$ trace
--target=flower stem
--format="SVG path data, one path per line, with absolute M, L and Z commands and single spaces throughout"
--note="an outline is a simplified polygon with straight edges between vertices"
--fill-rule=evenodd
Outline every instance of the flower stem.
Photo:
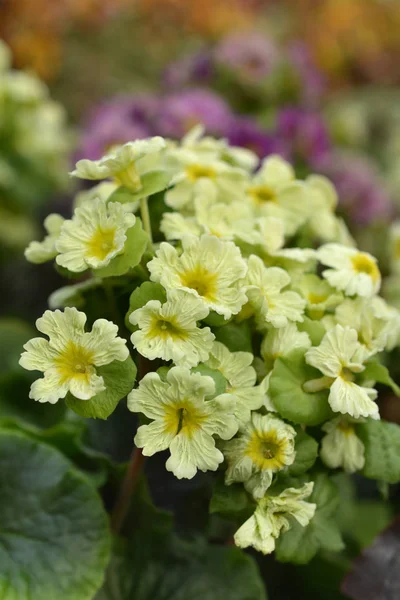
M 147 197 L 144 197 L 140 199 L 140 208 L 142 221 L 144 229 L 148 235 L 150 239 L 150 242 L 152 242 L 152 237 L 151 224 L 149 212 L 148 208 L 148 204 Z
M 111 525 L 113 533 L 118 533 L 121 528 L 129 509 L 132 495 L 134 491 L 141 473 L 145 459 L 140 448 L 135 448 L 132 453 L 129 461 L 126 473 L 121 485 L 118 497 L 111 514 Z M 139 355 L 138 368 L 139 381 L 149 372 L 152 370 L 153 365 L 150 361 Z
M 129 510 L 132 494 L 138 482 L 139 477 L 141 473 L 145 458 L 142 453 L 141 449 L 135 448 L 131 455 L 125 476 L 123 480 L 117 500 L 111 515 L 111 528 L 114 533 L 118 533 L 120 530 L 127 514 Z
M 329 388 L 336 379 L 332 377 L 324 376 L 317 379 L 310 380 L 305 382 L 302 387 L 306 393 L 315 393 Z

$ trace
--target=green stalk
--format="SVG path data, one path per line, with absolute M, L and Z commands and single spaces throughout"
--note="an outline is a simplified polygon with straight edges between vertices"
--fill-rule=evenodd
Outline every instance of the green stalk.
M 140 208 L 142 221 L 144 230 L 145 230 L 149 237 L 151 242 L 153 241 L 152 238 L 151 224 L 149 212 L 148 208 L 148 204 L 147 197 L 144 197 L 140 199 Z

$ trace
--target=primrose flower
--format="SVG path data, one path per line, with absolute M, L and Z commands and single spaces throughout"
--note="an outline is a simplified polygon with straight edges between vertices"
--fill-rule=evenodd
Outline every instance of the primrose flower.
M 253 224 L 251 207 L 244 203 L 235 201 L 229 204 L 216 201 L 217 193 L 213 185 L 209 186 L 204 185 L 202 189 L 194 201 L 194 216 L 185 217 L 181 214 L 176 212 L 167 212 L 163 215 L 160 228 L 168 240 L 181 239 L 189 233 L 199 236 L 204 233 L 210 234 L 225 240 L 231 240 L 240 235 L 242 228 L 249 218 Z
M 56 259 L 57 264 L 68 269 L 73 272 L 81 272 L 89 268 L 95 269 L 108 265 L 112 258 L 123 252 L 124 246 L 127 239 L 127 231 L 135 224 L 136 218 L 133 214 L 127 213 L 122 204 L 115 202 L 107 203 L 99 198 L 92 201 L 88 201 L 75 210 L 73 217 L 63 223 L 60 234 L 56 243 L 56 249 L 59 253 Z
M 257 500 L 261 499 L 271 484 L 274 474 L 292 464 L 295 459 L 294 439 L 296 434 L 295 430 L 289 425 L 272 415 L 264 415 L 253 413 L 250 420 L 241 430 L 238 437 L 224 444 L 223 451 L 228 464 L 225 481 L 227 485 L 237 482 L 243 482 L 246 489 Z
M 316 504 L 303 500 L 311 495 L 313 488 L 313 481 L 305 484 L 300 488 L 288 488 L 277 496 L 266 496 L 260 500 L 254 513 L 239 529 L 234 536 L 235 544 L 242 548 L 252 547 L 264 554 L 268 554 L 274 551 L 276 539 L 284 532 L 290 529 L 289 517 L 293 517 L 304 527 L 310 522 L 316 512 Z
M 213 310 L 227 319 L 240 311 L 247 299 L 240 282 L 247 272 L 247 265 L 241 256 L 239 248 L 229 241 L 222 241 L 213 236 L 204 235 L 199 238 L 192 236 L 185 236 L 182 240 L 182 251 L 181 255 L 170 243 L 161 243 L 155 258 L 150 261 L 147 266 L 151 274 L 152 281 L 160 282 L 165 289 L 182 289 L 202 299 L 203 303 L 209 310 Z
M 306 332 L 300 332 L 294 323 L 288 323 L 286 326 L 278 328 L 270 328 L 267 333 L 262 342 L 260 352 L 268 368 L 272 368 L 274 363 L 277 358 L 287 356 L 291 352 L 297 350 L 302 350 L 306 351 L 310 348 L 311 344 L 310 338 Z
M 58 252 L 57 251 L 55 245 L 60 233 L 61 228 L 64 222 L 64 218 L 58 214 L 54 213 L 47 216 L 44 222 L 44 227 L 47 232 L 47 234 L 42 242 L 34 241 L 30 242 L 24 253 L 27 260 L 32 263 L 39 264 L 49 261 L 56 257 Z
M 327 434 L 322 438 L 320 455 L 322 460 L 328 467 L 333 469 L 341 467 L 348 473 L 353 473 L 363 468 L 365 462 L 364 449 L 364 445 L 360 439 L 356 434 L 353 424 L 355 420 L 339 417 L 322 425 L 322 429 Z
M 313 235 L 325 242 L 337 242 L 341 243 L 342 231 L 342 226 L 341 222 L 335 214 L 338 202 L 337 192 L 331 182 L 325 177 L 318 175 L 310 175 L 305 181 L 306 191 L 310 209 L 310 213 L 308 219 L 307 224 Z
M 379 419 L 378 407 L 374 401 L 377 395 L 376 390 L 359 386 L 354 382 L 355 374 L 363 371 L 364 367 L 360 361 L 363 357 L 363 351 L 358 339 L 357 331 L 349 327 L 336 326 L 326 333 L 319 346 L 310 348 L 306 353 L 306 362 L 321 371 L 325 377 L 320 380 L 314 380 L 304 384 L 312 391 L 313 384 L 321 383 L 321 386 L 330 388 L 328 401 L 333 411 L 349 415 L 355 418 L 364 417 L 370 417 L 374 419 Z
M 325 312 L 338 306 L 343 300 L 343 296 L 328 284 L 327 281 L 323 280 L 315 274 L 306 274 L 298 281 L 295 287 L 307 302 L 307 311 L 314 318 L 322 316 Z
M 176 210 L 193 210 L 193 202 L 198 193 L 201 192 L 204 182 L 211 182 L 217 193 L 217 202 L 231 201 L 235 199 L 241 200 L 247 177 L 247 173 L 243 169 L 232 166 L 217 158 L 205 157 L 193 151 L 182 148 L 169 150 L 167 163 L 176 174 L 173 179 L 174 187 L 165 193 L 165 203 Z
M 363 360 L 365 360 L 385 349 L 388 343 L 388 338 L 394 334 L 396 340 L 397 338 L 400 324 L 398 311 L 386 305 L 383 299 L 376 297 L 369 299 L 359 297 L 352 299 L 348 298 L 341 303 L 336 309 L 335 316 L 336 322 L 343 326 L 349 326 L 356 330 L 358 334 L 358 339 L 361 345 Z
M 174 367 L 168 371 L 166 381 L 162 381 L 158 374 L 153 372 L 146 375 L 140 382 L 139 387 L 131 392 L 128 397 L 128 406 L 131 411 L 144 413 L 153 423 L 140 426 L 135 437 L 136 446 L 142 448 L 146 457 L 169 448 L 171 455 L 166 464 L 167 470 L 173 472 L 177 478 L 193 478 L 198 470 L 205 471 L 210 470 L 215 471 L 223 461 L 223 454 L 216 448 L 214 435 L 228 441 L 237 432 L 238 426 L 233 414 L 234 402 L 232 397 L 226 394 L 210 399 L 215 392 L 215 386 L 213 378 L 190 372 L 188 368 Z
M 295 180 L 294 170 L 291 165 L 278 156 L 271 156 L 264 160 L 260 169 L 253 178 L 246 190 L 247 197 L 258 211 L 261 216 L 270 216 L 282 219 L 285 224 L 285 231 L 287 235 L 292 235 L 308 218 L 310 211 L 305 193 L 305 183 Z
M 138 191 L 142 187 L 141 178 L 142 174 L 152 168 L 161 151 L 166 147 L 166 141 L 162 138 L 157 136 L 143 140 L 137 140 L 117 147 L 99 160 L 93 161 L 87 159 L 83 159 L 77 162 L 75 170 L 71 172 L 72 176 L 78 177 L 83 179 L 96 180 L 106 179 L 112 177 L 119 185 L 123 185 L 134 192 Z
M 109 364 L 115 360 L 124 361 L 128 358 L 129 352 L 126 346 L 126 341 L 117 337 L 118 326 L 104 319 L 99 319 L 94 322 L 91 332 L 85 332 L 86 315 L 75 308 L 66 307 L 64 312 L 47 310 L 36 322 L 37 329 L 49 337 L 48 341 L 43 338 L 33 338 L 24 345 L 25 352 L 21 354 L 20 365 L 27 370 L 38 370 L 44 372 L 44 377 L 37 380 L 32 384 L 29 396 L 36 401 L 55 403 L 69 392 L 78 399 L 87 400 L 106 389 L 104 383 L 103 377 L 96 373 L 96 368 Z
M 140 354 L 151 360 L 159 358 L 167 361 L 171 360 L 179 366 L 192 367 L 196 366 L 199 362 L 207 360 L 214 340 L 214 336 L 208 327 L 198 328 L 197 322 L 206 317 L 209 311 L 200 298 L 181 290 L 170 290 L 167 295 L 167 301 L 163 304 L 156 300 L 149 301 L 145 306 L 134 311 L 129 318 L 131 324 L 138 325 L 139 330 L 132 334 L 131 341 Z
M 176 176 L 175 187 L 167 192 L 165 196 L 165 201 L 167 205 L 177 210 L 193 210 L 193 203 L 197 193 L 202 191 L 202 186 L 204 181 L 210 181 L 215 188 L 218 201 L 230 200 L 235 198 L 239 200 L 241 196 L 241 188 L 243 188 L 244 177 L 244 173 L 236 167 L 232 167 L 223 162 L 211 161 L 206 163 L 205 161 L 194 160 L 180 173 Z
M 240 351 L 236 352 L 230 352 L 224 344 L 215 341 L 212 346 L 208 360 L 205 364 L 211 368 L 220 371 L 227 381 L 226 393 L 233 394 L 236 400 L 235 416 L 240 423 L 246 423 L 250 418 L 251 411 L 260 408 L 263 404 L 265 392 L 262 385 L 256 386 L 257 375 L 255 369 L 251 366 L 254 359 L 253 353 Z
M 243 144 L 236 145 L 229 140 L 232 143 L 228 143 L 225 139 L 218 139 L 208 136 L 204 136 L 205 129 L 204 126 L 199 124 L 192 129 L 182 138 L 181 147 L 190 150 L 200 156 L 211 158 L 217 158 L 234 167 L 239 167 L 249 173 L 253 171 L 258 166 L 259 160 L 256 154 L 252 151 L 245 147 L 239 147 Z M 231 127 L 237 122 L 231 120 Z
M 286 271 L 278 267 L 273 267 L 267 268 L 259 257 L 255 255 L 251 255 L 248 260 L 248 271 L 245 282 L 246 287 L 246 291 L 250 304 L 255 311 L 260 327 L 265 327 L 266 324 L 270 323 L 275 327 L 284 327 L 290 321 L 303 321 L 305 302 L 301 296 L 295 292 L 288 290 L 281 291 L 290 284 L 291 279 Z
M 333 243 L 322 245 L 317 252 L 318 258 L 322 264 L 332 268 L 323 271 L 322 274 L 331 286 L 342 291 L 348 296 L 357 295 L 365 297 L 370 297 L 379 292 L 381 281 L 381 275 L 375 258 L 367 252 L 361 252 L 356 249 Z

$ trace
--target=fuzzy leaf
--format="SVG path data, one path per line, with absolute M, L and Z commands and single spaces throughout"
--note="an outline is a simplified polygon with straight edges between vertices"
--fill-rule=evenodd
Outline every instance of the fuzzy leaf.
M 385 385 L 391 388 L 394 393 L 398 396 L 400 396 L 400 388 L 391 377 L 389 372 L 387 368 L 383 365 L 376 361 L 370 361 L 366 363 L 366 367 L 364 371 L 362 371 L 361 375 L 364 380 L 373 380 L 377 382 Z
M 121 548 L 112 561 L 104 587 L 94 600 L 169 600 L 188 600 L 200 598 L 204 600 L 220 600 L 225 597 L 231 600 L 268 600 L 254 559 L 236 548 L 210 545 L 202 538 L 187 541 L 173 536 L 169 542 L 167 553 L 162 557 L 156 557 L 141 564 L 141 569 L 135 568 L 134 556 L 130 551 L 130 545 Z
M 297 323 L 297 327 L 300 331 L 305 332 L 309 335 L 312 345 L 317 346 L 320 344 L 326 332 L 325 328 L 319 321 L 313 320 L 307 317 L 304 317 L 304 321 Z
M 164 190 L 169 187 L 171 180 L 171 172 L 167 170 L 158 169 L 149 171 L 141 176 L 141 181 L 142 185 L 141 189 L 131 195 L 131 201 L 139 200 L 144 197 L 148 197 L 153 195 Z
M 216 481 L 210 503 L 209 510 L 211 514 L 217 513 L 227 518 L 232 518 L 239 519 L 243 522 L 252 515 L 255 509 L 254 502 L 244 488 L 242 484 L 233 484 L 229 486 L 225 485 L 223 478 Z
M 137 371 L 136 366 L 130 356 L 124 361 L 114 361 L 108 365 L 103 366 L 96 369 L 97 374 L 103 376 L 106 389 L 89 400 L 81 400 L 76 398 L 70 394 L 67 395 L 66 400 L 67 406 L 82 417 L 106 419 L 115 409 L 119 401 L 124 397 L 132 390 L 135 380 Z
M 296 423 L 312 426 L 317 425 L 329 419 L 333 414 L 328 403 L 328 394 L 326 390 L 316 393 L 308 393 L 303 390 L 303 384 L 309 380 L 320 377 L 319 372 L 305 363 L 303 352 L 295 351 L 286 357 L 282 357 L 277 359 L 269 381 L 269 394 L 276 408 L 282 417 Z
M 383 421 L 376 421 L 371 419 L 364 423 L 357 426 L 357 433 L 364 444 L 365 448 L 365 465 L 362 472 L 365 477 L 382 481 L 393 484 L 400 482 L 400 427 L 396 424 Z
M 242 351 L 252 352 L 251 331 L 248 323 L 245 322 L 240 324 L 231 323 L 221 327 L 216 328 L 213 331 L 216 337 L 216 340 L 224 344 L 231 352 Z
M 0 496 L 1 518 L 0 543 L 0 596 L 2 600 L 90 600 L 101 585 L 109 556 L 110 544 L 107 517 L 99 497 L 94 488 L 57 450 L 29 438 L 20 433 L 0 431 Z
M 291 562 L 299 564 L 306 564 L 315 556 L 319 549 L 323 549 L 338 552 L 343 548 L 343 544 L 340 531 L 333 517 L 339 503 L 339 498 L 336 486 L 326 475 L 322 474 L 316 477 L 313 492 L 308 501 L 318 505 L 314 516 L 306 527 L 301 526 L 298 522 L 292 519 L 290 530 L 281 535 L 277 542 L 276 551 L 276 558 L 282 562 Z
M 295 448 L 296 454 L 295 461 L 286 471 L 289 476 L 298 476 L 309 470 L 313 465 L 318 455 L 318 444 L 315 439 L 305 433 L 303 430 L 299 430 L 295 438 Z

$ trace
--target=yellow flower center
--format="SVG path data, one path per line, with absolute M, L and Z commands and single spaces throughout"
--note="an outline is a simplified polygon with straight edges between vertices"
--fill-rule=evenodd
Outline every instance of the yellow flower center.
M 217 289 L 217 274 L 209 272 L 207 269 L 200 265 L 197 265 L 195 269 L 180 274 L 181 282 L 183 286 L 196 290 L 199 295 L 211 301 L 215 300 L 215 296 Z
M 140 190 L 142 186 L 140 175 L 138 174 L 134 163 L 133 163 L 126 168 L 122 170 L 114 175 L 114 178 L 117 183 L 125 187 L 134 192 Z
M 55 365 L 61 377 L 60 383 L 64 383 L 73 378 L 87 378 L 91 367 L 93 366 L 93 353 L 85 348 L 70 341 L 64 350 L 55 360 Z
M 115 235 L 116 231 L 115 228 L 111 228 L 105 229 L 98 228 L 92 237 L 87 244 L 88 250 L 91 256 L 96 258 L 100 260 L 105 260 L 110 253 L 116 249 L 115 242 Z
M 317 294 L 312 292 L 308 294 L 308 299 L 311 305 L 312 304 L 318 304 L 322 303 L 326 301 L 328 297 L 328 295 L 324 294 Z
M 201 178 L 210 178 L 212 179 L 216 177 L 216 171 L 210 167 L 202 165 L 191 165 L 186 168 L 186 173 L 189 179 L 194 182 Z
M 350 435 L 354 434 L 354 428 L 350 423 L 345 420 L 342 420 L 338 425 L 338 429 L 342 431 L 346 436 L 350 436 Z
M 254 432 L 247 446 L 246 455 L 250 457 L 255 465 L 261 470 L 266 470 L 277 471 L 283 468 L 286 464 L 285 452 L 287 444 L 286 440 L 279 440 L 275 429 L 267 432 Z
M 187 332 L 179 327 L 173 320 L 166 320 L 155 318 L 153 321 L 151 330 L 152 334 L 156 337 L 160 337 L 164 340 L 170 338 L 177 340 L 183 340 L 187 338 Z
M 267 202 L 276 202 L 277 198 L 275 193 L 269 186 L 265 185 L 259 185 L 255 186 L 251 186 L 248 190 L 249 194 L 257 204 L 263 204 Z
M 195 431 L 199 430 L 206 417 L 203 413 L 188 400 L 183 400 L 172 406 L 166 406 L 164 419 L 166 427 L 166 431 L 175 435 L 179 433 L 191 437 Z
M 348 382 L 353 382 L 354 380 L 354 373 L 347 368 L 343 367 L 340 374 L 340 377 L 344 380 Z
M 354 255 L 351 259 L 352 264 L 354 269 L 357 273 L 364 273 L 371 277 L 374 282 L 378 281 L 380 277 L 380 273 L 378 268 L 374 260 L 364 253 L 361 252 Z

